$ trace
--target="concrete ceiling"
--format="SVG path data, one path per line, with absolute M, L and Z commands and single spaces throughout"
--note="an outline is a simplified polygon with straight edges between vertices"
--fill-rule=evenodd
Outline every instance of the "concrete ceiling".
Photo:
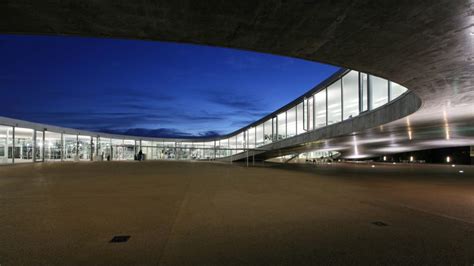
M 410 1 L 378 1 L 374 0 L 344 1 L 315 1 L 311 0 L 295 1 L 284 0 L 276 1 L 200 1 L 186 0 L 164 1 L 62 0 L 61 1 L 7 0 L 0 3 L 0 33 L 71 35 L 184 42 L 244 49 L 295 57 L 341 66 L 374 74 L 399 83 L 411 90 L 422 99 L 422 107 L 410 116 L 408 124 L 401 120 L 387 125 L 386 130 L 403 126 L 412 130 L 416 128 L 436 127 L 442 130 L 448 120 L 468 139 L 455 145 L 474 145 L 474 2 L 466 0 Z

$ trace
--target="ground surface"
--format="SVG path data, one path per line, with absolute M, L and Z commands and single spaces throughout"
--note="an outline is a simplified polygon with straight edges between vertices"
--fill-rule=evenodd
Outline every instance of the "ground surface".
M 256 264 L 278 265 L 329 264 L 470 265 L 474 264 L 474 167 L 378 165 L 336 165 L 295 167 L 287 170 L 276 166 L 247 168 L 236 165 L 172 162 L 103 162 L 99 163 L 30 164 L 0 167 L 0 262 L 1 266 L 14 265 L 231 265 Z M 115 235 L 129 235 L 131 239 L 123 243 L 108 243 Z M 379 227 L 373 223 L 378 221 L 387 225 Z

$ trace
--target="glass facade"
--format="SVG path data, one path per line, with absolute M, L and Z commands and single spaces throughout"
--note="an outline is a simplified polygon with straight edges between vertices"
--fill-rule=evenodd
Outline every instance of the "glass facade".
M 408 90 L 404 87 L 394 82 L 390 82 L 390 101 L 397 98 L 407 91 Z
M 373 76 L 370 76 L 369 78 L 370 86 L 369 84 L 370 94 L 370 99 L 369 101 L 371 110 L 379 107 L 387 103 L 388 101 L 388 80 Z
M 265 122 L 264 122 L 263 126 L 264 138 L 264 144 L 271 143 L 273 140 L 273 125 L 272 120 L 274 119 L 270 119 Z
M 326 126 L 327 120 L 326 104 L 327 96 L 326 94 L 327 90 L 325 89 L 315 94 L 315 99 L 316 107 L 315 112 L 316 112 L 315 116 L 316 120 L 315 125 L 316 123 L 316 128 L 320 128 Z
M 284 139 L 287 137 L 286 132 L 286 112 L 282 112 L 284 113 L 280 113 L 277 117 L 277 136 L 276 140 L 279 140 Z
M 76 159 L 81 160 L 90 161 L 93 153 L 92 141 L 92 137 L 88 136 L 78 136 L 77 148 L 78 150 L 78 158 Z
M 225 157 L 243 152 L 249 149 L 258 149 L 266 144 L 292 137 L 355 117 L 363 112 L 370 111 L 398 98 L 408 90 L 396 83 L 358 71 L 348 71 L 338 76 L 326 85 L 318 87 L 314 92 L 309 93 L 293 104 L 286 107 L 283 112 L 269 116 L 265 120 L 253 124 L 230 136 L 213 140 L 194 140 L 180 141 L 163 139 L 145 140 L 135 137 L 128 139 L 119 136 L 96 133 L 74 133 L 74 130 L 47 130 L 37 125 L 37 128 L 19 127 L 12 124 L 0 125 L 0 164 L 6 164 L 27 162 L 58 161 L 83 161 L 134 160 L 141 149 L 145 160 L 175 159 L 190 160 L 207 160 Z
M 341 113 L 342 115 L 341 105 L 342 101 L 341 94 L 341 80 L 339 80 L 330 85 L 327 89 L 327 118 L 328 116 L 327 124 L 330 125 L 341 121 L 342 118 Z
M 296 135 L 301 134 L 305 132 L 304 127 L 304 103 L 299 103 L 296 108 L 296 121 L 297 119 L 296 126 Z
M 28 162 L 33 162 L 33 158 L 34 136 L 34 131 L 33 129 L 14 127 L 15 134 L 14 147 L 13 152 L 14 150 L 14 159 L 15 163 Z
M 368 99 L 369 99 L 368 92 L 369 94 L 368 85 L 368 74 L 364 73 L 359 73 L 360 79 L 360 111 L 363 112 L 367 111 L 368 109 L 369 104 Z
M 359 113 L 359 73 L 356 71 L 351 71 L 342 78 L 343 93 L 343 120 L 348 119 L 357 116 Z
M 44 160 L 47 161 L 61 161 L 63 152 L 62 151 L 63 144 L 62 143 L 62 134 L 60 133 L 46 131 L 45 133 L 44 152 Z
M 291 137 L 296 135 L 297 130 L 295 129 L 297 128 L 296 121 L 296 107 L 294 107 L 290 109 L 286 112 L 287 125 L 286 128 L 287 137 Z

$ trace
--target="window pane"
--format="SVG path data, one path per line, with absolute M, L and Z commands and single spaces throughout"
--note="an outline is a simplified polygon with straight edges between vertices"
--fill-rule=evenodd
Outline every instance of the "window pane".
M 370 87 L 371 93 L 371 99 L 370 103 L 371 110 L 383 105 L 387 103 L 388 101 L 388 84 L 387 80 L 377 77 L 373 76 L 369 76 Z
M 296 135 L 296 107 L 293 107 L 287 111 L 287 137 L 291 137 L 295 135 Z
M 273 139 L 272 122 L 273 119 L 270 119 L 265 122 L 264 123 L 264 144 L 271 143 Z
M 61 138 L 61 134 L 59 133 L 52 132 L 46 131 L 45 134 L 45 161 L 57 161 L 61 160 L 62 148 Z
M 361 85 L 361 98 L 362 96 L 361 103 L 361 111 L 363 112 L 368 110 L 368 75 L 365 73 L 360 73 L 361 80 L 360 83 L 361 81 L 360 87 Z
M 79 160 L 90 160 L 91 158 L 91 137 L 89 136 L 79 136 L 78 139 L 78 152 Z
M 338 80 L 327 88 L 328 98 L 328 125 L 342 121 L 341 120 L 341 80 Z
M 297 133 L 295 134 L 302 134 L 304 132 L 303 125 L 304 121 L 303 116 L 303 103 L 301 103 L 297 105 Z
M 313 130 L 314 128 L 314 98 L 312 95 L 309 99 L 308 97 L 308 130 Z
M 74 160 L 76 159 L 77 141 L 77 136 L 75 135 L 63 134 L 64 142 L 64 160 Z
M 256 146 L 258 147 L 263 145 L 264 143 L 264 137 L 263 128 L 263 124 L 261 124 L 256 127 Z
M 240 149 L 243 148 L 244 148 L 244 133 L 242 132 L 240 133 L 236 136 L 237 140 L 237 142 L 236 147 Z M 239 151 L 235 151 L 238 153 L 242 152 L 244 150 L 237 150 Z
M 326 126 L 326 89 L 325 89 L 315 94 L 316 112 L 316 128 L 318 128 Z
M 41 131 L 37 131 L 36 134 L 36 138 L 35 159 L 37 161 L 42 161 L 43 155 L 43 132 Z M 0 162 L 1 164 L 1 160 L 0 158 Z M 1 132 L 0 134 L 1 136 Z M 0 145 L 1 147 L 1 143 Z
M 407 91 L 408 90 L 404 87 L 394 82 L 390 82 L 390 100 L 394 100 L 395 99 Z
M 251 127 L 253 128 L 248 129 L 247 134 L 247 147 L 250 148 L 255 148 L 255 132 L 256 128 L 255 127 Z
M 98 148 L 99 149 L 98 156 L 99 156 L 98 160 L 103 161 L 112 159 L 111 158 L 111 140 L 108 138 L 104 138 L 100 137 L 99 139 Z
M 237 140 L 236 136 L 229 138 L 229 146 L 232 150 L 231 149 L 231 154 L 235 154 L 237 153 L 235 149 L 236 149 Z
M 12 163 L 12 156 L 9 156 L 9 151 L 12 150 L 13 139 L 12 138 L 13 128 L 11 127 L 4 126 L 0 126 L 0 164 L 3 164 Z
M 359 75 L 357 71 L 351 71 L 343 77 L 343 118 L 344 120 L 358 115 L 359 113 L 359 81 Z
M 33 140 L 34 130 L 32 129 L 15 127 L 15 148 L 14 153 L 15 159 L 15 163 L 29 162 L 33 162 L 33 144 L 34 146 Z
M 283 113 L 277 115 L 278 122 L 278 131 L 277 140 L 280 140 L 286 138 L 286 112 Z

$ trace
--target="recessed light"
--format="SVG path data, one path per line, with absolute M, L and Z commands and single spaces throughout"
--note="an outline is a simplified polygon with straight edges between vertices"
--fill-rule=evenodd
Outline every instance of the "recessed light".
M 459 170 L 459 174 L 460 172 L 461 174 L 465 172 L 463 170 Z
M 451 167 L 455 167 L 455 164 L 452 164 Z
M 376 166 L 374 165 L 370 166 L 373 168 Z

